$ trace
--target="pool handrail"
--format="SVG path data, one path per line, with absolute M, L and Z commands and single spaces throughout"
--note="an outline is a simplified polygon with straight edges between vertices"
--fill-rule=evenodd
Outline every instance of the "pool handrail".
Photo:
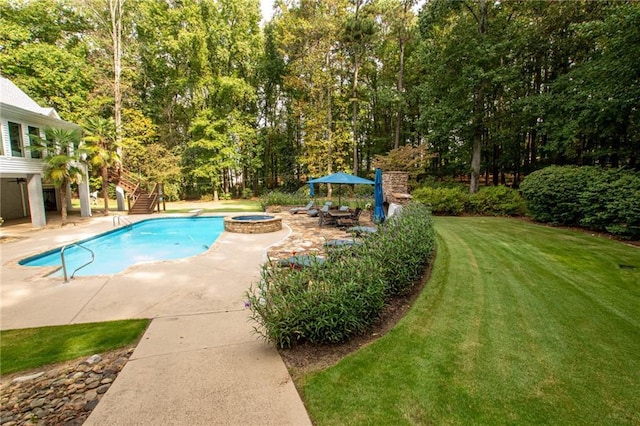
M 133 224 L 128 217 L 121 215 L 115 215 L 112 220 L 113 224 L 114 227 L 119 226 L 121 221 L 123 221 L 125 225 L 130 226 L 134 225 Z
M 76 272 L 94 262 L 95 258 L 94 252 L 90 249 L 84 246 L 79 243 L 71 243 L 62 247 L 60 251 L 61 256 L 62 266 L 64 277 L 64 283 L 68 283 L 70 279 L 73 279 Z M 72 246 L 77 246 L 81 248 L 90 252 L 91 254 L 91 260 L 88 262 L 75 269 L 69 278 L 67 272 L 66 264 L 65 260 L 64 255 L 65 250 Z

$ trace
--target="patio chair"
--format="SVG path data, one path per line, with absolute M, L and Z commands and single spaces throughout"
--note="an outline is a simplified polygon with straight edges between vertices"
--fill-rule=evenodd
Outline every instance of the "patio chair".
M 321 210 L 318 211 L 319 221 L 319 226 L 322 227 L 325 225 L 334 224 L 336 223 L 336 219 L 329 214 L 329 209 L 331 205 L 329 201 L 328 203 L 327 203 L 323 206 Z
M 341 218 L 338 219 L 337 224 L 339 226 L 355 226 L 359 225 L 359 218 L 361 214 L 362 210 L 362 209 L 358 207 L 353 211 L 352 211 L 350 216 L 349 217 Z
M 311 200 L 306 206 L 302 207 L 296 207 L 292 208 L 289 210 L 291 214 L 296 214 L 304 212 L 307 213 L 312 208 L 314 204 L 314 200 Z

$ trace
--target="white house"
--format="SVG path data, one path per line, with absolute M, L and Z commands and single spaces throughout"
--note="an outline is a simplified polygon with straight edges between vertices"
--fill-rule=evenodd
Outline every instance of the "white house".
M 0 76 L 0 216 L 4 219 L 30 217 L 33 227 L 41 227 L 46 225 L 46 211 L 60 211 L 61 202 L 59 192 L 51 185 L 43 184 L 44 162 L 38 153 L 27 148 L 30 144 L 32 135 L 44 136 L 44 128 L 80 129 L 79 125 L 61 120 L 54 108 L 43 108 L 9 80 Z M 79 193 L 81 204 L 81 213 L 83 217 L 91 216 L 88 181 L 88 177 L 85 168 L 85 179 L 79 186 Z M 65 201 L 70 204 L 70 199 Z

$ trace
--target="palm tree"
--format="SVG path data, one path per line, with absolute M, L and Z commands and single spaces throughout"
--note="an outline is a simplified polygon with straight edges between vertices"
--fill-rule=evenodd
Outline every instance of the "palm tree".
M 81 183 L 85 174 L 81 164 L 86 151 L 80 145 L 82 138 L 80 129 L 70 130 L 55 128 L 47 128 L 45 131 L 46 139 L 35 138 L 35 143 L 30 149 L 41 152 L 45 164 L 44 177 L 46 181 L 51 182 L 55 187 L 59 188 L 62 200 L 61 207 L 61 211 L 62 225 L 66 224 L 67 218 L 67 188 L 70 183 Z
M 102 181 L 102 191 L 104 202 L 104 214 L 109 215 L 108 196 L 108 174 L 109 168 L 119 165 L 120 161 L 120 157 L 118 151 L 119 146 L 116 136 L 116 129 L 113 118 L 107 119 L 100 117 L 95 117 L 87 120 L 85 127 L 87 134 L 85 137 L 86 148 L 89 152 L 88 159 L 89 164 L 99 170 Z

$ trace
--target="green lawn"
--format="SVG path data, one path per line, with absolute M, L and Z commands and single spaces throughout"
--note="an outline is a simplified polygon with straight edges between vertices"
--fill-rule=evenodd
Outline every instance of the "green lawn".
M 262 210 L 261 206 L 259 201 L 240 199 L 235 200 L 227 200 L 207 203 L 203 201 L 203 206 L 212 206 L 210 207 L 203 208 L 202 213 L 208 213 L 239 212 L 258 212 Z M 166 202 L 166 213 L 187 213 L 195 208 L 193 207 L 181 207 L 180 203 Z
M 436 218 L 438 252 L 430 281 L 410 312 L 391 332 L 373 344 L 346 358 L 336 366 L 306 378 L 301 385 L 303 397 L 313 419 L 318 425 L 355 424 L 389 425 L 404 424 L 640 424 L 640 249 L 586 234 L 528 224 L 518 220 L 498 218 Z
M 57 326 L 0 331 L 0 374 L 7 374 L 39 367 L 46 365 L 113 350 L 135 342 L 142 336 L 150 321 L 144 319 Z

